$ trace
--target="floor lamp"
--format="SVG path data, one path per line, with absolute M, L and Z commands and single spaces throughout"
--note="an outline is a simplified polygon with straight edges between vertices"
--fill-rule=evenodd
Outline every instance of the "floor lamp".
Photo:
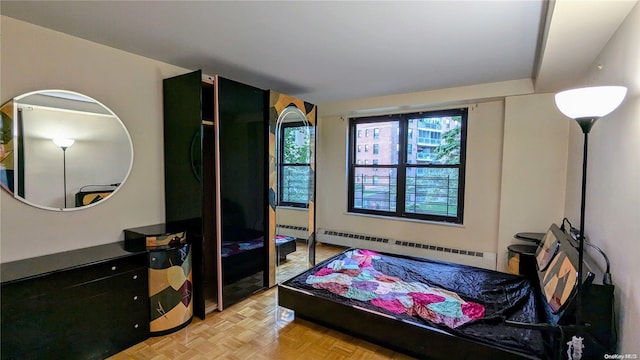
M 586 178 L 587 168 L 588 142 L 588 135 L 592 127 L 598 119 L 607 115 L 613 111 L 622 103 L 627 91 L 626 87 L 616 86 L 600 86 L 596 87 L 588 87 L 564 91 L 556 94 L 555 99 L 556 105 L 563 114 L 577 121 L 584 135 L 584 142 L 582 172 L 581 203 L 580 212 L 580 221 L 578 245 L 578 263 L 576 302 L 576 313 L 575 317 L 577 329 L 581 329 L 583 316 L 582 299 L 582 289 L 584 249 L 585 219 Z
M 64 191 L 63 195 L 64 199 L 64 208 L 68 207 L 67 206 L 67 202 L 66 179 L 66 149 L 73 145 L 75 140 L 66 138 L 57 138 L 52 140 L 56 145 L 62 149 L 63 153 L 63 183 Z

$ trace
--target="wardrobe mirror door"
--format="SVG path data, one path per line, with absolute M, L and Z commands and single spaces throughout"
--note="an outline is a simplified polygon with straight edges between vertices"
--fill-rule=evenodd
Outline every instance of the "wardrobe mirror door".
M 268 225 L 266 196 L 267 172 L 266 168 L 267 148 L 267 126 L 264 113 L 264 91 L 245 84 L 218 77 L 219 157 L 220 195 L 219 195 L 221 239 L 222 302 L 225 308 L 267 287 L 267 279 L 269 270 L 267 261 L 268 253 L 266 233 Z
M 314 192 L 313 150 L 315 143 L 315 128 L 308 120 L 304 113 L 297 106 L 289 106 L 280 113 L 276 125 L 276 145 L 275 152 L 276 166 L 275 173 L 276 177 L 275 194 L 276 206 L 275 210 L 276 220 L 275 244 L 276 254 L 276 279 L 278 283 L 284 281 L 305 270 L 313 260 L 310 255 L 313 251 L 313 228 L 312 224 Z

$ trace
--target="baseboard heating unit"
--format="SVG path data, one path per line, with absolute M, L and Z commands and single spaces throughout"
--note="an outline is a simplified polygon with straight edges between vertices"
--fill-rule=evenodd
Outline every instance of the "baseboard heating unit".
M 292 225 L 280 224 L 276 224 L 276 230 L 277 234 L 285 236 L 290 236 L 299 239 L 306 240 L 308 237 L 308 229 L 307 227 Z
M 384 252 L 435 259 L 478 267 L 492 270 L 496 270 L 496 261 L 497 257 L 496 253 L 471 251 L 470 250 L 446 247 L 425 243 L 421 243 L 357 233 L 326 229 L 319 228 L 317 232 L 317 240 L 322 243 L 351 247 L 364 248 Z

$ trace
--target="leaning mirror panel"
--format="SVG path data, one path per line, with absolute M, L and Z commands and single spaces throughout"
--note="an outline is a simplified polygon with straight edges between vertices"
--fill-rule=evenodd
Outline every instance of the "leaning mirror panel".
M 276 139 L 275 158 L 275 188 L 276 222 L 275 244 L 277 255 L 277 263 L 276 282 L 282 282 L 307 269 L 310 261 L 309 255 L 311 248 L 310 237 L 313 232 L 310 220 L 313 216 L 313 207 L 309 207 L 314 198 L 313 187 L 314 176 L 312 168 L 314 160 L 312 150 L 315 138 L 314 133 L 314 126 L 308 120 L 306 115 L 297 106 L 289 105 L 280 111 L 276 121 L 275 134 Z
M 72 210 L 83 209 L 99 203 L 116 192 L 129 175 L 133 161 L 133 148 L 130 136 L 121 120 L 109 108 L 88 96 L 66 90 L 43 90 L 20 95 L 2 105 L 2 136 L 0 140 L 0 185 L 14 197 L 30 205 L 49 210 Z

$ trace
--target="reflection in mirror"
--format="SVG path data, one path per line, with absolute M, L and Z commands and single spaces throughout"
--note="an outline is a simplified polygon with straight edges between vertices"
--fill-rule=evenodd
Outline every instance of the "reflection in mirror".
M 191 168 L 194 175 L 199 182 L 201 182 L 202 170 L 202 160 L 201 141 L 202 133 L 199 127 L 198 130 L 195 132 L 190 145 L 190 152 Z
M 301 121 L 297 122 L 282 122 L 281 130 L 280 144 L 277 151 L 279 158 L 279 177 L 281 181 L 278 183 L 279 191 L 279 206 L 283 207 L 286 206 L 307 208 L 309 203 L 309 194 L 312 188 L 310 156 L 311 156 L 310 145 L 310 139 L 314 128 Z
M 276 237 L 277 263 L 276 282 L 281 282 L 305 270 L 308 266 L 309 218 L 309 198 L 313 191 L 311 171 L 311 140 L 315 138 L 313 135 L 314 129 L 301 110 L 294 106 L 289 106 L 282 111 L 276 123 L 276 187 L 277 191 L 276 200 Z
M 110 109 L 90 97 L 70 91 L 58 90 L 45 90 L 25 94 L 14 98 L 2 106 L 2 136 L 0 140 L 0 185 L 16 198 L 30 205 L 49 210 L 70 210 L 86 208 L 95 204 L 112 195 L 126 179 L 131 169 L 133 158 L 133 150 L 131 139 L 122 122 Z

